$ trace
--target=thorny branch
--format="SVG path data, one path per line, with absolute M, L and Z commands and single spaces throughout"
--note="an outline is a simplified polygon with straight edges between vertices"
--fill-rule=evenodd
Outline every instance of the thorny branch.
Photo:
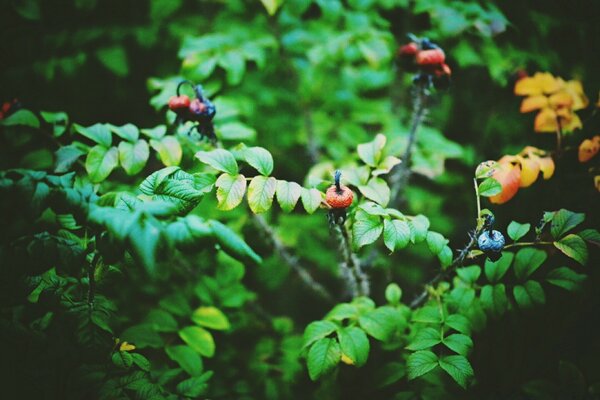
M 343 257 L 343 260 L 340 264 L 340 270 L 345 279 L 352 298 L 359 296 L 368 296 L 370 293 L 370 284 L 367 274 L 362 270 L 359 258 L 353 253 L 347 228 L 342 224 L 336 224 L 333 228 L 337 236 L 339 244 L 339 249 Z

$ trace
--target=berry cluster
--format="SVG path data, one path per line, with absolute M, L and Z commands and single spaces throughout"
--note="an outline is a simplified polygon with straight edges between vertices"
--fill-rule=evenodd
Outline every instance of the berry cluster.
M 428 87 L 432 85 L 437 89 L 447 89 L 450 83 L 451 71 L 450 67 L 445 62 L 445 53 L 440 47 L 426 38 L 419 39 L 410 35 L 412 41 L 400 47 L 398 51 L 399 62 L 403 69 L 412 72 L 418 72 L 413 81 Z
M 341 171 L 336 170 L 334 176 L 334 183 L 326 192 L 326 202 L 330 207 L 328 217 L 331 224 L 343 224 L 346 219 L 346 209 L 353 203 L 353 191 L 346 186 L 341 185 L 340 181 L 341 177 Z
M 484 226 L 484 230 L 479 236 L 477 241 L 479 249 L 492 261 L 497 261 L 501 256 L 501 252 L 505 244 L 505 239 L 501 232 L 491 229 L 495 221 L 493 216 L 489 214 L 485 215 L 486 220 Z
M 169 109 L 177 114 L 176 124 L 181 124 L 190 121 L 196 123 L 188 133 L 191 133 L 194 129 L 200 134 L 201 138 L 205 137 L 212 141 L 216 141 L 216 137 L 212 121 L 216 113 L 216 108 L 212 102 L 207 98 L 203 94 L 202 86 L 193 83 L 189 81 L 181 81 L 177 87 L 177 95 L 170 98 L 168 104 Z M 196 98 L 190 100 L 189 96 L 180 94 L 180 90 L 183 84 L 189 84 L 193 88 Z

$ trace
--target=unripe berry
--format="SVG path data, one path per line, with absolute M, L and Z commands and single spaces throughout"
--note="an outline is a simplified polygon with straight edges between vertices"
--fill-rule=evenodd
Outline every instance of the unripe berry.
M 335 209 L 341 209 L 349 207 L 352 203 L 353 199 L 353 192 L 347 187 L 340 184 L 341 171 L 335 171 L 335 184 L 330 187 L 326 192 L 326 201 L 329 206 Z
M 416 56 L 416 63 L 421 66 L 430 66 L 443 64 L 445 60 L 445 56 L 444 52 L 440 49 L 433 49 L 429 50 L 423 50 L 418 52 Z
M 190 98 L 186 95 L 182 95 L 180 96 L 172 96 L 169 100 L 168 105 L 169 109 L 176 112 L 179 111 L 186 109 L 190 106 Z

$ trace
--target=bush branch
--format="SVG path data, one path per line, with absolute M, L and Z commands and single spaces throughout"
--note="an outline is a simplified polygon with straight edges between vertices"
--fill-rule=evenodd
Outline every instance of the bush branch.
M 340 270 L 347 283 L 348 289 L 353 299 L 354 297 L 361 296 L 368 296 L 370 293 L 370 286 L 368 277 L 361 267 L 359 258 L 353 252 L 348 231 L 344 224 L 335 224 L 334 230 L 338 239 L 339 247 L 343 260 L 340 264 Z

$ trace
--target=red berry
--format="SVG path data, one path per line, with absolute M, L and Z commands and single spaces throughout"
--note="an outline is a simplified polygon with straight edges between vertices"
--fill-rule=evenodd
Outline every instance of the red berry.
M 352 203 L 353 199 L 353 192 L 347 186 L 342 186 L 338 189 L 337 185 L 332 185 L 326 192 L 326 201 L 331 207 L 336 209 L 345 208 L 349 207 Z
M 186 109 L 190 106 L 190 98 L 186 95 L 183 95 L 179 96 L 172 96 L 169 100 L 168 105 L 170 110 L 175 111 Z
M 416 43 L 412 42 L 409 43 L 400 47 L 399 51 L 399 55 L 401 56 L 412 57 L 416 55 L 418 51 L 418 47 Z
M 206 106 L 203 102 L 198 99 L 194 99 L 189 105 L 189 110 L 194 114 L 201 114 L 206 110 Z
M 432 49 L 430 50 L 423 50 L 418 52 L 416 56 L 416 63 L 421 66 L 427 66 L 438 65 L 443 64 L 445 60 L 445 56 L 444 52 L 440 49 Z

